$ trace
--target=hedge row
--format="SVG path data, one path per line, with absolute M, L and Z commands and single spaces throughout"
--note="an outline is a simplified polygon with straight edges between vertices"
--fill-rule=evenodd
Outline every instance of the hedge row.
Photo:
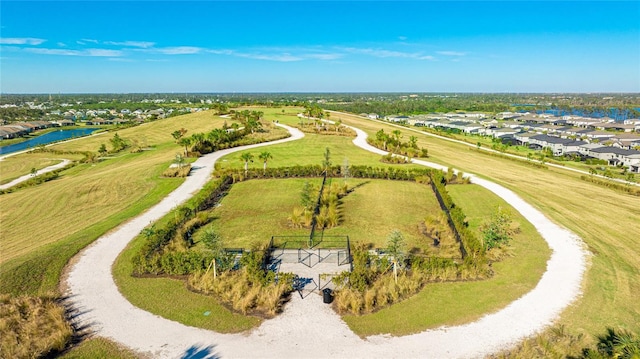
M 448 193 L 445 186 L 446 181 L 441 171 L 432 171 L 431 185 L 443 209 L 447 215 L 457 240 L 460 242 L 462 255 L 464 259 L 474 261 L 479 258 L 484 257 L 485 252 L 485 248 L 477 237 L 468 227 L 466 221 L 466 217 L 461 208 L 457 207 Z
M 221 176 L 228 176 L 232 178 L 234 182 L 255 179 L 286 178 L 294 178 L 317 177 L 322 176 L 325 170 L 321 165 L 313 165 L 303 166 L 297 165 L 297 166 L 261 169 L 249 169 L 247 172 L 242 169 L 229 169 L 216 171 L 216 175 Z M 382 167 L 359 166 L 349 166 L 347 176 L 353 178 L 383 179 L 396 180 L 415 181 L 429 175 L 433 171 L 429 169 Z M 340 178 L 345 177 L 345 168 L 338 166 L 332 166 L 327 169 L 327 177 Z
M 186 204 L 177 208 L 174 215 L 163 228 L 157 229 L 153 227 L 145 229 L 143 233 L 146 237 L 145 242 L 138 254 L 134 258 L 134 274 L 140 275 L 145 274 L 165 274 L 178 275 L 191 273 L 195 270 L 205 268 L 212 259 L 210 254 L 191 251 L 178 252 L 172 251 L 165 251 L 165 247 L 176 237 L 185 242 L 191 242 L 191 235 L 200 225 L 204 224 L 205 219 L 193 221 L 199 212 L 212 208 L 230 187 L 231 183 L 231 177 L 225 176 L 210 182 Z

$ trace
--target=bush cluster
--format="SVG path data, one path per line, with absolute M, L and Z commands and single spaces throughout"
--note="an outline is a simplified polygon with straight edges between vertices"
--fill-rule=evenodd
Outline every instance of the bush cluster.
M 174 215 L 164 227 L 156 229 L 154 225 L 145 229 L 142 234 L 146 237 L 144 244 L 133 260 L 134 266 L 134 274 L 139 275 L 148 274 L 185 275 L 206 267 L 213 260 L 213 255 L 206 252 L 187 251 L 188 247 L 193 245 L 192 235 L 196 229 L 208 223 L 209 219 L 208 215 L 201 213 L 211 208 L 229 188 L 231 181 L 227 176 L 208 183 L 203 190 L 193 197 L 189 203 L 176 209 Z M 173 248 L 166 247 L 173 242 Z
M 249 169 L 246 172 L 242 169 L 230 169 L 218 170 L 214 173 L 218 176 L 229 176 L 236 182 L 254 179 L 293 178 L 318 177 L 322 176 L 325 168 L 319 165 L 306 165 L 308 166 L 295 165 L 297 166 L 261 169 Z M 348 177 L 357 178 L 380 179 L 414 181 L 425 183 L 427 177 L 431 174 L 432 170 L 428 169 L 412 168 L 378 167 L 363 166 L 348 166 L 347 173 Z M 343 178 L 345 174 L 345 168 L 341 166 L 331 166 L 326 169 L 327 173 L 327 177 L 338 178 Z
M 0 295 L 0 358 L 37 358 L 63 350 L 70 341 L 73 333 L 72 329 L 65 319 L 65 309 L 57 303 L 54 297 L 50 296 L 37 297 L 29 296 L 11 297 L 7 295 Z
M 294 275 L 290 273 L 279 273 L 277 277 L 274 272 L 263 270 L 263 263 L 265 259 L 266 251 L 255 246 L 251 251 L 244 253 L 241 259 L 241 269 L 237 271 L 226 271 L 216 277 L 211 270 L 199 270 L 189 277 L 188 283 L 190 287 L 202 293 L 214 295 L 229 307 L 244 314 L 251 314 L 271 317 L 280 311 L 286 299 L 293 289 L 293 283 Z

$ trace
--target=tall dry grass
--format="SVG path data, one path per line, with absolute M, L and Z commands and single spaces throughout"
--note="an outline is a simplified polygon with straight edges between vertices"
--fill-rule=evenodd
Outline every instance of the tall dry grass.
M 263 286 L 252 282 L 246 270 L 224 272 L 215 278 L 212 271 L 198 272 L 189 277 L 188 282 L 189 286 L 196 290 L 213 296 L 232 309 L 243 314 L 257 315 L 267 317 L 273 317 L 282 310 L 282 307 L 292 289 L 292 276 L 285 274 L 280 274 L 280 278 L 277 283 L 273 283 Z
M 73 332 L 72 327 L 65 321 L 65 309 L 56 302 L 54 296 L 45 296 L 41 297 L 29 296 L 12 297 L 3 294 L 0 298 L 0 358 L 38 358 L 50 353 L 63 350 L 71 339 Z

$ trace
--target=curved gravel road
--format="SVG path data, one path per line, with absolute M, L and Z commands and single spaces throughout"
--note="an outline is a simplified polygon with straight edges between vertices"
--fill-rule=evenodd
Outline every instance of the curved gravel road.
M 71 161 L 67 159 L 63 159 L 60 163 L 38 170 L 36 176 L 42 174 L 56 170 L 64 167 L 71 163 Z M 0 185 L 0 190 L 6 189 L 28 180 L 35 177 L 31 174 L 27 174 L 16 179 L 12 181 L 2 185 Z
M 363 339 L 355 335 L 335 313 L 317 297 L 300 298 L 294 295 L 282 314 L 273 319 L 264 321 L 259 327 L 247 333 L 237 334 L 222 334 L 188 326 L 162 318 L 133 306 L 119 292 L 112 278 L 111 267 L 120 252 L 146 226 L 189 198 L 207 182 L 216 160 L 228 153 L 302 138 L 303 134 L 298 130 L 281 125 L 291 131 L 292 137 L 275 142 L 224 150 L 201 157 L 193 165 L 195 170 L 180 187 L 151 209 L 100 238 L 79 255 L 67 278 L 68 292 L 80 313 L 75 319 L 77 325 L 88 325 L 97 335 L 107 337 L 137 351 L 145 353 L 154 358 L 284 358 L 291 357 L 346 358 L 422 358 L 426 357 L 449 358 L 480 357 L 507 347 L 545 328 L 577 297 L 585 268 L 586 254 L 578 237 L 553 223 L 509 190 L 491 182 L 472 176 L 472 181 L 489 189 L 506 200 L 538 229 L 553 251 L 545 273 L 534 289 L 505 308 L 466 325 L 440 328 L 402 337 L 374 336 Z M 364 131 L 354 128 L 358 135 L 354 142 L 357 146 L 376 153 L 387 153 L 367 145 Z M 414 160 L 419 164 L 439 168 L 443 167 L 429 162 Z

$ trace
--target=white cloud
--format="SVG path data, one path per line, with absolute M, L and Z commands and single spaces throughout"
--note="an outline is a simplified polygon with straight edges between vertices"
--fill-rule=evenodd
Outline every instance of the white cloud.
M 38 54 L 48 55 L 71 56 L 103 57 L 118 57 L 123 56 L 123 52 L 118 50 L 98 49 L 75 50 L 67 49 L 62 49 L 40 48 L 26 48 L 25 51 Z
M 25 51 L 38 54 L 51 55 L 74 56 L 81 56 L 82 52 L 78 50 L 62 49 L 39 48 L 26 48 Z
M 99 42 L 98 40 L 92 39 L 81 39 L 81 41 L 86 43 L 86 42 L 98 44 Z
M 108 61 L 119 62 L 134 62 L 134 60 L 120 57 L 112 57 L 107 59 Z
M 321 60 L 329 61 L 331 60 L 335 60 L 343 57 L 343 54 L 337 53 L 318 53 L 316 54 L 311 54 L 303 55 L 307 58 Z
M 352 47 L 348 48 L 344 48 L 344 50 L 350 53 L 367 55 L 375 57 L 384 58 L 405 58 L 421 60 L 436 60 L 433 56 L 429 55 L 425 55 L 419 52 L 407 52 L 391 50 L 372 48 L 355 48 Z
M 398 36 L 398 39 L 401 41 L 406 41 L 407 39 L 407 37 L 405 36 Z
M 222 55 L 234 55 L 234 51 L 232 50 L 226 49 L 222 49 L 220 50 L 208 50 L 206 51 L 213 54 Z
M 271 54 L 249 53 L 234 53 L 235 56 L 246 58 L 261 60 L 273 61 L 280 62 L 291 62 L 300 61 L 304 58 L 287 53 L 277 54 Z
M 65 43 L 61 42 L 57 42 L 57 46 L 62 47 L 66 47 L 67 45 Z
M 289 49 L 289 51 L 278 48 L 276 49 L 264 49 L 259 52 L 244 52 L 227 49 L 215 49 L 205 50 L 209 53 L 220 55 L 232 56 L 251 59 L 281 62 L 294 62 L 312 59 L 325 61 L 334 60 L 342 57 L 343 55 L 339 53 L 333 53 L 311 52 L 303 50 L 299 50 L 300 54 L 291 53 L 297 50 L 293 49 Z
M 129 47 L 150 48 L 154 46 L 155 44 L 154 42 L 138 41 L 126 41 L 120 42 L 110 41 L 106 41 L 105 44 L 110 45 L 122 46 Z
M 149 49 L 150 51 L 157 52 L 162 54 L 171 55 L 194 54 L 200 53 L 203 49 L 199 47 L 183 46 L 179 46 L 177 47 L 173 47 L 157 48 Z
M 87 49 L 86 51 L 85 49 L 86 56 L 103 57 L 116 57 L 123 56 L 123 52 L 119 50 L 101 49 Z
M 437 51 L 436 53 L 440 55 L 447 56 L 464 56 L 467 54 L 463 52 L 453 51 Z
M 36 38 L 0 38 L 0 44 L 15 45 L 35 45 L 33 46 L 39 45 L 46 41 L 47 40 Z

